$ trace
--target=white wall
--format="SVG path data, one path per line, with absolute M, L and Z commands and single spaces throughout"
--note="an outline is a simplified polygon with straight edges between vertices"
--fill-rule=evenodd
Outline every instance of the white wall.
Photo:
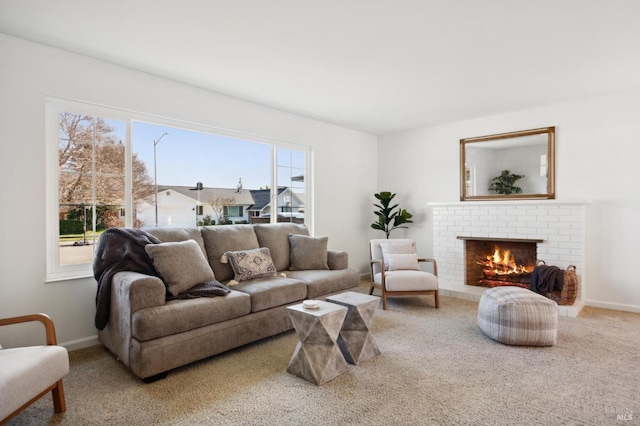
M 634 268 L 637 263 L 637 240 L 640 236 L 640 192 L 636 175 L 640 158 L 640 91 L 621 94 L 471 120 L 380 137 L 378 157 L 379 165 L 379 180 L 387 189 L 398 193 L 397 200 L 417 217 L 416 224 L 403 234 L 416 239 L 424 255 L 433 255 L 431 210 L 426 204 L 430 202 L 449 202 L 459 200 L 459 140 L 463 138 L 550 126 L 556 126 L 556 195 L 558 201 L 584 200 L 589 202 L 586 215 L 586 272 L 589 279 L 583 288 L 582 298 L 587 305 L 640 312 L 640 288 Z
M 371 212 L 363 207 L 366 194 L 376 193 L 376 137 L 275 110 L 67 52 L 47 47 L 0 34 L 0 192 L 2 196 L 0 215 L 0 317 L 39 312 L 46 312 L 55 320 L 59 342 L 73 348 L 93 341 L 97 333 L 94 325 L 96 282 L 92 278 L 45 284 L 45 117 L 45 96 L 53 96 L 74 99 L 237 131 L 311 146 L 315 158 L 313 171 L 315 216 L 314 225 L 315 235 L 328 235 L 330 248 L 348 250 L 354 267 L 363 269 L 367 256 L 367 227 Z M 0 340 L 6 346 L 25 343 L 38 343 L 42 334 L 38 325 L 0 329 Z

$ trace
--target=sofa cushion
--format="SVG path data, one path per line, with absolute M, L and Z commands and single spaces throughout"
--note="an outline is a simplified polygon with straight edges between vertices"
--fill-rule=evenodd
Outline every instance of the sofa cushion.
M 327 249 L 328 237 L 313 237 L 301 235 L 289 234 L 288 236 L 291 248 L 291 264 L 289 269 L 293 271 L 298 270 L 328 270 L 327 257 Z
M 266 277 L 272 277 L 278 274 L 273 262 L 268 248 L 263 247 L 257 249 L 234 251 L 225 252 L 225 255 L 234 272 L 234 279 L 238 282 Z
M 232 279 L 235 276 L 230 264 L 221 262 L 221 258 L 226 252 L 231 251 L 254 249 L 260 247 L 252 225 L 227 225 L 221 226 L 202 227 L 202 233 L 209 263 L 213 270 L 217 279 L 221 281 Z
M 171 295 L 175 296 L 188 290 L 198 284 L 215 280 L 214 274 L 206 259 L 197 243 L 193 240 L 186 240 L 188 241 L 163 243 L 157 244 L 146 244 L 145 249 L 146 253 L 151 257 L 154 265 L 164 280 L 167 286 L 167 290 Z
M 163 305 L 139 310 L 132 315 L 132 336 L 141 341 L 145 341 L 175 334 L 246 315 L 251 312 L 251 298 L 245 293 L 232 290 L 225 297 L 219 297 L 172 300 Z
M 178 242 L 185 241 L 190 239 L 196 241 L 200 247 L 204 255 L 206 256 L 206 252 L 203 238 L 200 230 L 196 227 L 173 227 L 144 229 L 163 242 Z
M 272 277 L 253 280 L 243 281 L 233 288 L 235 290 L 247 293 L 251 298 L 251 312 L 257 312 L 271 308 L 284 305 L 303 300 L 307 297 L 307 287 L 303 281 L 290 278 Z
M 357 287 L 359 283 L 359 274 L 352 268 L 337 270 L 318 270 L 296 271 L 286 271 L 287 277 L 304 281 L 307 286 L 307 298 L 311 299 Z
M 305 225 L 292 223 L 278 223 L 274 224 L 255 224 L 254 228 L 260 247 L 269 247 L 276 270 L 281 271 L 289 269 L 291 263 L 290 254 L 290 242 L 288 236 L 289 234 L 304 235 L 309 235 L 309 231 Z

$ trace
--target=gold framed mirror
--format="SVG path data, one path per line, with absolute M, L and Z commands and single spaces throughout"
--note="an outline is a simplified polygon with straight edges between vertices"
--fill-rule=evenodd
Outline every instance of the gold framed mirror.
M 460 177 L 461 201 L 480 200 L 545 199 L 555 199 L 555 126 L 484 136 L 460 139 Z

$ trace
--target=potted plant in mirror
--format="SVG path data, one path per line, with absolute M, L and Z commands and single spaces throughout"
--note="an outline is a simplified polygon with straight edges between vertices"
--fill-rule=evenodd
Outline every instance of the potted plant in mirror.
M 391 231 L 400 228 L 409 228 L 403 224 L 412 223 L 412 214 L 405 209 L 400 208 L 398 204 L 390 206 L 391 202 L 396 195 L 390 192 L 384 191 L 373 195 L 379 200 L 379 204 L 372 204 L 379 209 L 373 212 L 377 216 L 378 220 L 371 224 L 371 228 L 385 232 L 386 238 L 388 239 Z
M 499 176 L 493 178 L 489 187 L 489 190 L 501 194 L 505 195 L 516 194 L 522 193 L 522 189 L 514 184 L 518 181 L 526 176 L 523 175 L 513 174 L 508 170 L 503 170 Z

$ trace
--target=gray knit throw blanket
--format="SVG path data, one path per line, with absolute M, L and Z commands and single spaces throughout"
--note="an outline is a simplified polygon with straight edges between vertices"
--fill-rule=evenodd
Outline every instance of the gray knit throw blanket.
M 132 271 L 154 276 L 159 276 L 144 248 L 148 244 L 156 244 L 161 242 L 156 237 L 140 229 L 130 228 L 108 228 L 100 237 L 96 251 L 93 265 L 94 277 L 97 281 L 95 326 L 100 330 L 104 329 L 109 320 L 111 287 L 112 279 L 115 274 L 122 271 Z

